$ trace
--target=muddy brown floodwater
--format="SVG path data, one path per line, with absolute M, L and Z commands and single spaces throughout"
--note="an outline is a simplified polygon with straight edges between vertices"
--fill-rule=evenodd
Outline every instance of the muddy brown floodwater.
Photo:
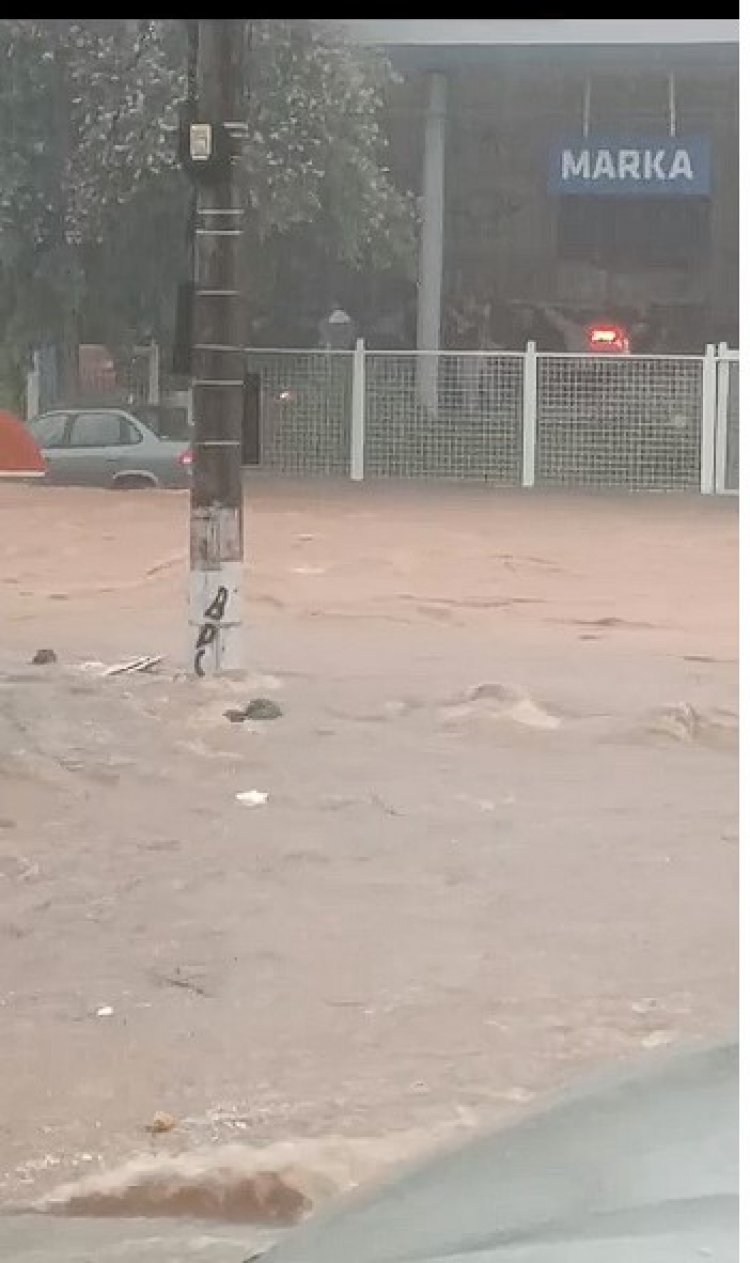
M 713 499 L 519 494 L 491 489 L 250 482 L 247 501 L 246 680 L 200 682 L 181 672 L 190 657 L 185 618 L 187 505 L 184 495 L 0 486 L 0 1195 L 6 1207 L 33 1205 L 94 1214 L 184 1213 L 230 1220 L 287 1222 L 328 1196 L 454 1134 L 507 1117 L 588 1067 L 701 1035 L 724 1034 L 735 1026 L 737 931 L 737 505 Z M 230 724 L 224 713 L 262 695 L 281 706 L 280 719 Z M 141 653 L 164 656 L 152 674 L 103 677 L 101 667 Z M 23 1254 L 22 1220 L 0 1223 L 0 1257 L 42 1260 L 46 1252 Z M 55 649 L 56 664 L 29 665 L 38 648 Z M 158 1110 L 176 1122 L 154 1135 L 147 1128 Z M 269 797 L 253 807 L 236 799 L 251 789 Z

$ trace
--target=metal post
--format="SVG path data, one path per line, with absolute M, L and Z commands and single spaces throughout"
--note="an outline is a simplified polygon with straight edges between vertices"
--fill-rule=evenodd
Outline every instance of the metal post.
M 535 485 L 537 422 L 537 365 L 536 342 L 528 341 L 525 351 L 523 373 L 522 420 L 522 486 L 527 489 Z
M 582 120 L 582 132 L 585 139 L 589 138 L 590 131 L 591 109 L 591 79 L 588 75 L 585 80 L 583 97 Z
M 350 450 L 350 478 L 355 481 L 362 481 L 364 476 L 365 416 L 366 394 L 365 389 L 366 383 L 365 342 L 361 338 L 357 340 L 353 356 L 352 381 L 351 443 Z
M 701 445 L 700 488 L 702 494 L 714 494 L 715 488 L 716 367 L 715 348 L 714 344 L 707 344 L 703 361 L 702 388 Z
M 26 419 L 30 420 L 37 416 L 41 410 L 41 367 L 40 363 L 41 359 L 40 352 L 35 350 L 32 357 L 32 366 L 27 375 L 26 402 Z
M 429 97 L 425 127 L 422 208 L 417 324 L 417 350 L 430 353 L 418 356 L 417 372 L 420 402 L 433 413 L 438 409 L 438 357 L 435 353 L 440 347 L 444 224 L 445 130 L 447 107 L 447 80 L 444 74 L 432 73 L 429 78 Z
M 159 345 L 153 338 L 148 347 L 148 394 L 147 401 L 149 405 L 158 405 L 160 402 L 160 352 Z
M 674 73 L 672 71 L 668 77 L 668 102 L 669 124 L 669 133 L 671 138 L 674 138 L 676 134 L 676 82 Z
M 238 276 L 242 218 L 237 162 L 230 157 L 199 181 L 195 233 L 195 294 L 193 348 L 193 403 L 194 411 L 193 478 L 191 495 L 189 615 L 193 668 L 198 675 L 241 669 L 244 664 L 240 590 L 243 564 L 243 505 L 241 442 L 245 361 Z M 242 19 L 197 20 L 197 123 L 210 125 L 208 147 L 229 146 L 223 125 L 241 117 L 241 56 L 244 44 Z
M 718 345 L 716 372 L 717 376 L 716 387 L 715 464 L 715 491 L 723 495 L 726 491 L 729 397 L 729 380 L 730 366 L 727 354 L 728 345 L 725 341 Z

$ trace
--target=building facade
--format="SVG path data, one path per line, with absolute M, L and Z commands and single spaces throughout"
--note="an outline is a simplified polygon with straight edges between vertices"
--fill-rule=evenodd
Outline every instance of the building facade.
M 390 101 L 391 160 L 398 183 L 421 193 L 420 276 L 408 340 L 418 347 L 518 347 L 531 337 L 548 349 L 575 349 L 575 329 L 594 319 L 618 320 L 632 330 L 634 351 L 697 352 L 708 342 L 738 343 L 738 210 L 739 106 L 738 22 L 731 20 L 370 20 L 349 22 L 356 39 L 384 45 L 402 77 Z

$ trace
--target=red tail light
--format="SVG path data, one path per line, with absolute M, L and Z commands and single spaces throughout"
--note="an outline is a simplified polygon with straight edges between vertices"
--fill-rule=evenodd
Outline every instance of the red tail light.
M 614 324 L 597 324 L 589 327 L 588 334 L 588 342 L 591 352 L 599 352 L 627 354 L 629 350 L 629 338 L 627 332 L 621 326 Z
M 178 464 L 184 468 L 191 468 L 193 461 L 193 456 L 192 449 L 188 448 L 178 457 Z

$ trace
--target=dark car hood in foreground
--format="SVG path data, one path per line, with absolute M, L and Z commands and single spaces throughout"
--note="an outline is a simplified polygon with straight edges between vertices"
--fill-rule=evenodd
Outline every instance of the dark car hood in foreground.
M 262 1263 L 688 1263 L 692 1260 L 738 1263 L 738 1047 L 732 1044 L 656 1059 L 632 1075 L 598 1082 L 505 1131 L 481 1138 L 462 1150 L 436 1158 L 378 1192 L 357 1196 L 306 1226 L 265 1255 Z

